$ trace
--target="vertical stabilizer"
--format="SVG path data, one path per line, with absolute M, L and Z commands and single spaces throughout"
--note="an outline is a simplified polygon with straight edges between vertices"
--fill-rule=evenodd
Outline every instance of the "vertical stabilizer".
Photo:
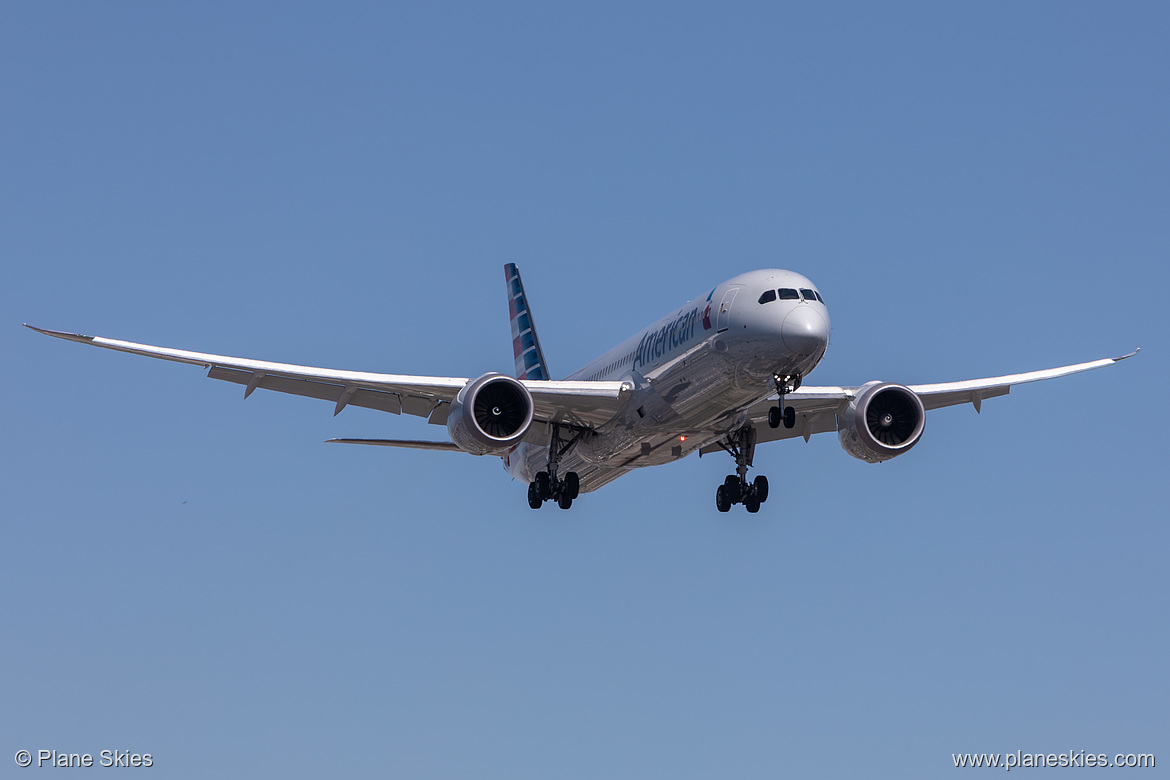
M 517 379 L 542 380 L 551 379 L 539 342 L 518 269 L 515 264 L 509 263 L 504 266 L 507 285 L 516 374 Z

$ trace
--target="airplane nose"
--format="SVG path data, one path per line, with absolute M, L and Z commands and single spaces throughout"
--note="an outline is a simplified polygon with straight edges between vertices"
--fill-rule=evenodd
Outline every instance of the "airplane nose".
M 786 317 L 781 328 L 781 334 L 784 344 L 793 352 L 802 356 L 813 355 L 823 351 L 827 344 L 829 335 L 829 327 L 827 319 L 823 314 L 811 305 L 797 305 Z

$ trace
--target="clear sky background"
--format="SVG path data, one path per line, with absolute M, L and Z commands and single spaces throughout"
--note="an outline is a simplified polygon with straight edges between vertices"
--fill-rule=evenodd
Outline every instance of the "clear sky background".
M 0 29 L 0 386 L 4 561 L 0 568 L 0 776 L 31 776 L 11 763 L 16 750 L 150 752 L 155 777 L 633 778 L 947 776 L 954 752 L 1156 753 L 1161 777 L 1170 763 L 1170 628 L 1166 302 L 1170 281 L 1170 13 L 1164 3 L 706 4 L 6 4 Z M 825 294 L 833 320 L 832 346 L 808 384 L 951 381 L 1048 367 L 1144 350 L 1137 358 L 1098 372 L 1026 387 L 983 405 L 931 412 L 924 439 L 907 456 L 875 467 L 847 457 L 832 435 L 762 447 L 755 460 L 773 495 L 758 515 L 716 513 L 713 494 L 732 462 L 717 455 L 632 474 L 563 511 L 531 509 L 494 458 L 323 445 L 329 436 L 446 437 L 424 421 L 263 392 L 206 380 L 199 369 L 56 342 L 19 327 L 21 322 L 170 346 L 335 368 L 461 376 L 512 368 L 502 265 L 519 263 L 553 374 L 561 377 L 694 295 L 741 271 L 776 266 L 806 273 Z

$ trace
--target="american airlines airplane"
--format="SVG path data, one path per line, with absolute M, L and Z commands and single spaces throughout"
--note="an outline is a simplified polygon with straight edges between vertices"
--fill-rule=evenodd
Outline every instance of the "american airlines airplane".
M 847 454 L 873 464 L 904 454 L 922 438 L 927 410 L 970 402 L 978 412 L 984 399 L 1006 395 L 1012 385 L 1050 379 L 1108 366 L 1138 353 L 1050 369 L 985 379 L 909 386 L 877 381 L 850 387 L 814 387 L 801 384 L 822 360 L 829 343 L 830 321 L 825 299 L 810 279 L 788 270 L 768 269 L 749 272 L 725 281 L 642 330 L 564 380 L 551 380 L 517 265 L 505 266 L 516 377 L 492 372 L 476 378 L 431 377 L 334 370 L 207 354 L 37 328 L 42 334 L 109 349 L 205 367 L 209 377 L 243 385 L 245 399 L 258 388 L 332 401 L 335 415 L 349 405 L 415 415 L 447 428 L 450 441 L 383 439 L 330 439 L 334 442 L 460 452 L 501 457 L 505 471 L 528 486 L 528 506 L 537 510 L 548 500 L 567 510 L 580 493 L 593 491 L 636 468 L 674 462 L 697 450 L 701 455 L 723 450 L 734 459 L 736 468 L 716 489 L 716 507 L 721 513 L 740 503 L 752 514 L 769 498 L 767 477 L 747 478 L 757 444 L 835 431 Z

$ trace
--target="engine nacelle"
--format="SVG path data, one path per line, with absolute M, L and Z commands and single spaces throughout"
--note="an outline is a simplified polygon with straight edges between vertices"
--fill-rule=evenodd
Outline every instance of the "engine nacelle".
M 465 451 L 476 455 L 499 454 L 518 443 L 528 431 L 533 418 L 533 400 L 526 387 L 516 379 L 502 374 L 488 373 L 470 382 L 461 389 L 451 404 L 447 420 L 448 431 L 452 441 Z
M 904 453 L 916 444 L 921 437 L 925 427 L 925 409 L 917 395 L 902 385 L 878 382 L 870 382 L 862 387 L 843 413 L 838 416 L 838 432 L 841 445 L 851 456 L 872 463 L 885 461 Z

